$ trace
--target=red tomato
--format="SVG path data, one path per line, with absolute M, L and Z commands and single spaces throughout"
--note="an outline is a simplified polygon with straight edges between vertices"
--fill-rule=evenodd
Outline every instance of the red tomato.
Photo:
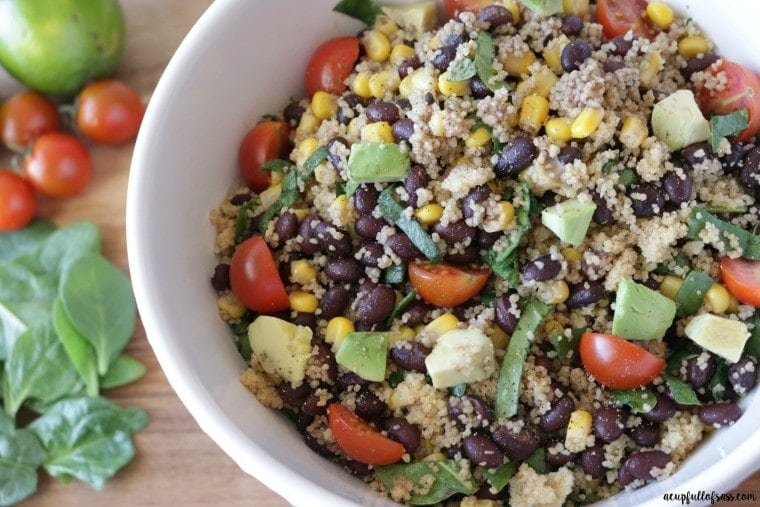
M 587 332 L 582 335 L 579 350 L 581 360 L 587 372 L 603 385 L 615 389 L 628 390 L 637 388 L 650 383 L 660 374 L 666 364 L 664 360 L 652 354 L 646 350 L 626 340 L 610 334 L 593 333 Z
M 379 466 L 391 464 L 399 461 L 406 451 L 403 445 L 384 436 L 345 407 L 338 403 L 333 403 L 328 406 L 328 424 L 336 443 L 346 456 L 354 460 L 368 465 Z
M 306 68 L 305 77 L 305 86 L 309 96 L 320 90 L 338 95 L 346 89 L 345 81 L 351 73 L 354 65 L 359 56 L 359 39 L 355 37 L 338 37 L 329 40 L 318 47 L 312 55 Z
M 61 121 L 56 105 L 44 96 L 36 92 L 30 91 L 22 91 L 4 102 L 0 110 L 0 128 L 3 143 L 10 149 L 21 153 L 28 145 L 32 139 L 44 133 L 59 130 L 61 126 Z
M 743 303 L 760 308 L 760 262 L 742 258 L 732 259 L 728 257 L 722 257 L 720 262 L 722 278 L 724 283 L 731 294 Z
M 286 156 L 290 146 L 289 136 L 290 132 L 290 127 L 288 123 L 283 121 L 262 121 L 248 132 L 241 143 L 238 156 L 238 164 L 241 175 L 250 189 L 256 192 L 261 192 L 270 186 L 271 178 L 270 172 L 261 171 L 261 166 L 268 161 L 280 157 Z
M 84 87 L 78 97 L 76 104 L 76 125 L 85 137 L 97 143 L 114 145 L 124 143 L 133 139 L 137 134 L 145 111 L 145 107 L 139 94 L 129 85 L 120 81 L 112 79 L 108 79 L 90 83 Z
M 714 94 L 704 88 L 697 93 L 697 100 L 703 113 L 709 118 L 710 115 L 724 115 L 744 108 L 748 109 L 748 126 L 743 132 L 736 136 L 736 141 L 749 141 L 760 129 L 760 78 L 752 71 L 736 63 L 723 59 L 716 71 L 709 67 L 706 72 L 716 74 L 724 71 L 728 80 L 728 86 L 723 90 Z
M 631 29 L 635 35 L 643 36 L 650 39 L 654 38 L 655 32 L 647 22 L 644 16 L 647 5 L 647 0 L 598 0 L 596 11 L 597 22 L 603 25 L 603 33 L 607 39 L 611 39 L 615 37 L 624 35 Z
M 93 167 L 89 153 L 84 145 L 74 136 L 60 132 L 49 132 L 38 137 L 34 142 L 31 150 L 22 163 L 22 167 L 30 181 L 37 190 L 49 196 L 60 198 L 73 196 L 82 191 L 88 184 L 91 178 Z
M 28 224 L 35 215 L 37 204 L 35 193 L 31 184 L 16 173 L 9 170 L 0 170 L 0 231 L 7 231 L 21 228 Z
M 481 292 L 491 273 L 490 268 L 466 269 L 446 264 L 410 263 L 408 267 L 410 282 L 422 299 L 431 304 L 441 307 L 453 307 L 465 302 Z
M 453 19 L 461 12 L 476 12 L 485 6 L 493 4 L 493 0 L 444 0 L 444 7 L 449 17 Z
M 230 282 L 232 291 L 235 295 L 248 309 L 260 313 L 271 313 L 290 308 L 288 296 L 281 280 L 272 254 L 263 238 L 254 235 L 239 245 L 233 255 L 230 264 Z

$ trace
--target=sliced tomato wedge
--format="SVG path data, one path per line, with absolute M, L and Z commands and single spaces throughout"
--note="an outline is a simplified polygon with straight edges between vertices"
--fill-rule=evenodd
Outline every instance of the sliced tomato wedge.
M 346 87 L 345 81 L 351 73 L 354 65 L 359 57 L 360 49 L 359 39 L 355 37 L 336 37 L 325 42 L 314 51 L 307 65 L 304 81 L 309 97 L 320 90 L 339 95 Z
M 384 436 L 344 406 L 338 403 L 333 403 L 328 406 L 328 424 L 332 434 L 338 446 L 346 456 L 354 460 L 368 465 L 379 466 L 391 464 L 399 461 L 406 451 L 403 445 Z
M 485 6 L 493 4 L 493 0 L 444 0 L 444 7 L 449 17 L 453 19 L 461 12 L 476 12 Z
M 630 29 L 636 35 L 652 39 L 656 33 L 653 28 L 649 25 L 644 15 L 646 11 L 647 5 L 646 0 L 598 0 L 596 14 L 597 22 L 601 24 L 603 28 L 603 32 L 606 38 L 611 39 L 615 37 L 625 35 Z
M 720 262 L 722 279 L 727 288 L 732 295 L 742 303 L 756 307 L 760 307 L 760 262 L 741 258 L 734 259 L 727 257 L 722 257 Z
M 665 360 L 654 355 L 643 348 L 631 342 L 611 334 L 595 333 L 586 332 L 582 335 L 579 348 L 580 357 L 586 371 L 602 384 L 613 389 L 630 390 L 649 384 L 659 375 L 665 366 Z
M 240 244 L 235 251 L 230 262 L 230 283 L 233 294 L 249 309 L 259 313 L 272 313 L 289 308 L 289 300 L 283 283 L 280 278 L 273 256 L 263 237 L 253 236 Z
M 422 299 L 431 304 L 441 307 L 453 307 L 468 301 L 480 292 L 484 287 L 491 273 L 490 268 L 468 269 L 442 263 L 434 264 L 423 262 L 410 263 L 408 269 L 410 282 Z

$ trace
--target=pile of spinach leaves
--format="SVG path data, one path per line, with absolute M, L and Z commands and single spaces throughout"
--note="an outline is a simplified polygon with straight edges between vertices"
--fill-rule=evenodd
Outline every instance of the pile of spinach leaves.
M 35 493 L 39 466 L 64 482 L 76 478 L 98 489 L 134 456 L 133 435 L 148 424 L 148 415 L 138 407 L 123 408 L 100 396 L 100 390 L 133 382 L 144 374 L 145 366 L 121 352 L 132 335 L 136 320 L 136 306 L 128 278 L 100 254 L 100 232 L 91 221 L 78 222 L 58 229 L 49 222 L 36 220 L 24 229 L 0 234 L 0 379 L 3 410 L 0 414 L 0 505 L 12 505 Z M 20 428 L 20 421 L 32 418 L 31 422 Z

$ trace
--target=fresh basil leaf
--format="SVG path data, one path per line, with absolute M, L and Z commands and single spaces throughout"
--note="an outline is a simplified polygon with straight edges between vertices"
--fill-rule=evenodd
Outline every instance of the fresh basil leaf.
M 714 283 L 713 279 L 708 275 L 698 270 L 691 270 L 685 278 L 675 297 L 675 302 L 677 306 L 677 316 L 682 317 L 693 315 L 697 312 L 708 290 Z
M 550 470 L 545 458 L 545 448 L 539 447 L 530 457 L 525 460 L 525 463 L 535 470 L 535 472 L 539 474 L 547 474 Z
M 45 458 L 45 451 L 35 435 L 27 429 L 16 429 L 12 419 L 0 412 L 0 505 L 12 505 L 21 501 L 36 491 L 38 478 L 37 469 L 43 462 Z
M 713 397 L 716 401 L 720 401 L 725 397 L 727 389 L 729 389 L 728 370 L 728 366 L 726 362 L 719 359 L 716 364 L 713 374 L 708 383 L 708 388 L 711 392 Z
M 718 150 L 721 139 L 736 135 L 740 133 L 747 128 L 749 115 L 748 109 L 744 108 L 725 115 L 715 115 L 710 118 L 711 138 L 710 144 L 713 151 Z
M 348 15 L 363 22 L 368 26 L 372 26 L 375 22 L 377 16 L 383 14 L 383 11 L 379 4 L 371 0 L 341 0 L 333 7 L 333 11 Z
M 685 382 L 673 376 L 667 375 L 664 378 L 669 388 L 675 402 L 681 405 L 701 405 L 701 403 L 697 397 L 696 394 L 691 386 Z
M 760 260 L 760 236 L 752 233 L 716 217 L 700 207 L 693 207 L 689 221 L 689 227 L 687 235 L 689 239 L 701 241 L 709 244 L 720 243 L 726 251 L 732 251 L 738 248 L 742 252 L 742 256 L 748 259 L 755 260 Z M 709 238 L 707 242 L 700 236 L 702 232 L 708 224 L 717 229 L 719 234 L 717 239 Z
M 40 219 L 35 219 L 25 227 L 14 231 L 0 233 L 0 261 L 8 261 L 36 250 L 42 242 L 48 238 L 56 229 L 54 225 L 48 221 Z
M 453 62 L 448 71 L 447 77 L 449 82 L 468 80 L 476 75 L 476 68 L 474 62 L 470 59 L 465 57 L 465 58 L 460 59 Z
M 435 480 L 425 494 L 412 493 L 409 503 L 413 505 L 430 505 L 438 503 L 455 494 L 460 493 L 467 495 L 473 495 L 478 488 L 473 480 L 463 480 L 459 475 L 462 468 L 457 461 L 453 460 L 431 462 L 423 461 L 405 464 L 396 464 L 378 467 L 375 470 L 377 476 L 387 489 L 392 489 L 396 480 L 402 478 L 409 480 L 418 486 L 422 485 L 422 479 L 431 475 Z
M 287 167 L 294 165 L 290 161 L 276 158 L 278 159 L 272 159 L 268 161 L 261 165 L 260 170 L 267 172 L 278 172 L 283 173 Z
M 108 389 L 117 387 L 131 383 L 139 379 L 145 374 L 146 368 L 140 361 L 129 356 L 121 355 L 113 363 L 105 375 L 100 378 L 100 389 Z
M 496 74 L 493 66 L 496 56 L 496 52 L 492 36 L 488 31 L 482 30 L 478 34 L 476 54 L 473 61 L 477 75 L 485 85 L 493 92 L 507 85 L 505 81 L 494 81 Z
M 251 213 L 254 208 L 260 203 L 260 199 L 258 196 L 254 196 L 239 208 L 234 229 L 234 241 L 236 245 L 240 243 L 250 228 L 250 223 L 252 218 Z
M 747 319 L 746 323 L 750 329 L 750 337 L 745 346 L 745 353 L 752 356 L 756 359 L 760 359 L 760 311 L 756 310 L 752 316 Z
M 483 467 L 480 468 L 487 479 L 491 486 L 491 489 L 497 493 L 501 491 L 505 488 L 516 471 L 518 467 L 518 463 L 515 461 L 511 461 L 504 464 L 495 469 L 490 469 Z
M 53 325 L 60 341 L 70 361 L 84 382 L 89 396 L 99 396 L 99 384 L 96 353 L 91 343 L 83 336 L 77 330 L 71 322 L 66 313 L 59 298 L 53 305 Z
M 611 398 L 617 403 L 620 404 L 628 405 L 633 413 L 646 413 L 653 409 L 657 402 L 656 396 L 651 390 L 644 388 L 646 389 L 641 389 L 624 391 L 614 390 L 610 391 Z

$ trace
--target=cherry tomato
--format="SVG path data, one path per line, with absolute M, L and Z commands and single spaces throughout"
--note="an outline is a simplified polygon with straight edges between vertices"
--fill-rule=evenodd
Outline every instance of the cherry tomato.
M 444 0 L 444 7 L 449 17 L 453 19 L 461 12 L 476 12 L 485 6 L 493 4 L 493 0 Z
M 145 107 L 140 96 L 132 87 L 125 83 L 114 79 L 108 79 L 93 82 L 84 87 L 78 97 L 76 104 L 76 125 L 85 137 L 97 143 L 114 145 L 124 143 L 133 139 L 137 134 L 145 111 Z
M 446 264 L 410 263 L 408 267 L 410 282 L 422 299 L 431 304 L 441 307 L 445 306 L 452 307 L 465 302 L 481 292 L 491 273 L 490 268 L 466 269 Z
M 399 461 L 405 452 L 403 445 L 384 436 L 345 407 L 338 403 L 333 403 L 328 406 L 328 424 L 336 443 L 346 456 L 354 460 L 368 465 L 379 466 L 391 464 Z
M 732 259 L 728 257 L 722 257 L 720 262 L 722 278 L 724 283 L 731 294 L 737 299 L 743 303 L 760 308 L 760 262 L 742 258 Z
M 230 264 L 230 281 L 232 292 L 248 309 L 260 313 L 272 313 L 289 308 L 289 300 L 284 286 L 280 278 L 273 256 L 266 243 L 260 236 L 253 236 L 239 245 L 233 255 Z
M 640 387 L 650 383 L 658 376 L 665 366 L 665 361 L 635 344 L 611 334 L 593 333 L 587 332 L 582 335 L 579 350 L 581 360 L 587 372 L 603 385 L 615 389 L 628 390 Z
M 697 100 L 705 116 L 727 114 L 744 108 L 748 110 L 748 127 L 736 137 L 737 141 L 749 141 L 760 129 L 760 78 L 752 71 L 736 63 L 723 59 L 721 64 L 716 68 L 710 67 L 705 72 L 715 74 L 722 72 L 726 74 L 728 84 L 725 89 L 713 94 L 707 89 L 698 90 Z
M 76 195 L 86 187 L 91 179 L 93 167 L 89 153 L 84 145 L 74 136 L 60 132 L 51 132 L 42 135 L 35 140 L 31 150 L 22 163 L 22 167 L 33 186 L 39 191 L 51 197 L 61 198 Z
M 359 56 L 359 39 L 355 37 L 338 37 L 329 40 L 318 47 L 312 55 L 307 65 L 305 75 L 305 86 L 309 96 L 320 90 L 335 94 L 339 94 L 347 88 L 344 82 L 352 72 L 353 67 Z
M 604 34 L 607 39 L 611 39 L 615 37 L 624 35 L 631 29 L 635 35 L 642 36 L 651 39 L 654 37 L 655 33 L 653 29 L 647 22 L 644 16 L 647 5 L 647 0 L 598 0 L 597 5 L 596 14 L 597 22 L 602 25 Z
M 261 166 L 266 162 L 275 158 L 286 156 L 290 146 L 289 136 L 290 132 L 290 127 L 286 121 L 262 121 L 248 132 L 241 143 L 238 156 L 238 166 L 244 180 L 250 189 L 256 192 L 261 192 L 270 186 L 271 178 L 270 173 L 261 170 Z
M 9 170 L 0 170 L 0 231 L 8 231 L 21 228 L 28 224 L 34 216 L 36 211 L 37 202 L 34 190 L 31 184 L 26 180 L 17 174 Z
M 44 133 L 59 130 L 61 126 L 61 121 L 56 105 L 44 96 L 36 92 L 30 91 L 22 91 L 4 102 L 0 110 L 0 129 L 3 143 L 10 149 L 21 153 L 28 145 L 32 139 Z

